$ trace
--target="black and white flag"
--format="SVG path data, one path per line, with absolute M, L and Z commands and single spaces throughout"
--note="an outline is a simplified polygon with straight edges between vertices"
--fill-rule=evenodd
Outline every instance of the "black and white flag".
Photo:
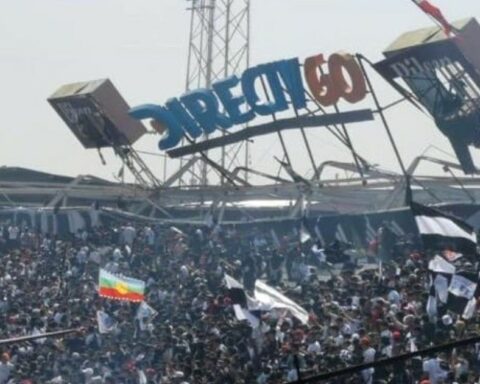
M 476 299 L 475 295 L 477 290 L 478 282 L 478 275 L 470 272 L 457 272 L 452 278 L 449 286 L 447 304 L 447 308 L 453 312 L 461 315 L 465 318 L 468 319 L 472 317 L 476 308 Z
M 251 312 L 251 305 L 248 305 L 254 300 L 248 296 L 242 284 L 229 275 L 225 275 L 225 284 L 228 291 L 228 295 L 232 301 L 234 312 L 237 320 L 242 321 L 247 321 L 252 328 L 257 328 L 260 323 L 260 319 Z
M 430 279 L 430 289 L 429 298 L 427 304 L 427 312 L 431 318 L 437 317 L 440 306 L 461 316 L 466 319 L 472 318 L 476 309 L 476 299 L 479 295 L 478 278 L 478 273 L 472 272 L 458 271 L 456 267 L 440 256 L 436 256 L 429 264 Z
M 457 251 L 467 255 L 472 255 L 476 254 L 477 238 L 475 231 L 471 226 L 460 219 L 443 213 L 435 209 L 412 202 L 411 207 L 416 223 L 424 245 L 425 249 L 437 250 L 441 251 L 447 248 L 452 248 Z
M 256 280 L 254 294 L 253 298 L 247 295 L 242 284 L 230 276 L 225 275 L 225 284 L 232 302 L 237 320 L 247 320 L 254 329 L 258 324 L 258 319 L 252 312 L 269 312 L 276 311 L 285 312 L 296 318 L 303 324 L 308 324 L 309 315 L 307 311 L 296 303 L 288 298 L 277 290 L 259 280 Z

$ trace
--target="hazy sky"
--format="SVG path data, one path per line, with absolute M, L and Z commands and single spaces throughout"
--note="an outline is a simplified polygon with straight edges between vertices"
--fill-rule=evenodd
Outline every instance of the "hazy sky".
M 64 83 L 109 77 L 132 106 L 148 102 L 162 103 L 168 98 L 183 93 L 185 81 L 189 17 L 186 0 L 0 0 L 0 109 L 2 113 L 0 136 L 0 165 L 28 167 L 49 172 L 72 175 L 89 173 L 109 178 L 120 169 L 120 163 L 105 151 L 108 166 L 102 166 L 96 152 L 85 150 L 47 103 L 46 98 Z M 431 25 L 431 21 L 408 0 L 251 0 L 252 16 L 251 65 L 284 58 L 297 57 L 303 58 L 318 53 L 328 54 L 340 50 L 362 53 L 373 60 L 380 60 L 382 51 L 395 37 L 408 30 Z M 452 154 L 450 146 L 429 120 L 410 107 L 404 106 L 389 114 L 392 129 L 407 163 L 431 144 Z M 381 126 L 375 123 L 351 126 L 352 136 L 358 151 L 371 161 L 396 170 L 396 163 Z M 349 153 L 322 130 L 309 130 L 317 162 L 334 159 L 350 161 Z M 480 2 L 475 0 L 434 0 L 448 18 L 453 20 L 469 16 L 480 17 Z M 272 157 L 279 154 L 280 147 L 276 140 L 269 138 L 257 140 L 253 149 L 252 161 L 271 171 Z M 306 173 L 308 166 L 304 149 L 298 134 L 288 134 L 287 139 L 296 169 Z M 150 136 L 139 141 L 138 148 L 160 153 L 157 148 L 158 138 Z M 374 78 L 378 91 L 386 101 L 391 100 L 392 93 L 381 79 Z M 147 160 L 155 172 L 162 173 L 162 159 L 153 157 Z M 443 155 L 433 148 L 429 153 L 433 155 Z M 425 169 L 435 173 L 438 167 Z M 480 163 L 478 150 L 474 157 Z

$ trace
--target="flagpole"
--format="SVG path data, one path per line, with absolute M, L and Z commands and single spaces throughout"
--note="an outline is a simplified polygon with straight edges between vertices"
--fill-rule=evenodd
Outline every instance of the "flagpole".
M 442 18 L 446 20 L 445 21 L 446 23 L 449 28 L 448 32 L 446 29 L 446 25 L 443 25 L 441 21 L 440 21 L 434 16 L 428 12 L 424 9 L 422 7 L 416 0 L 411 0 L 412 3 L 425 14 L 429 17 L 434 24 L 445 32 L 447 36 L 448 37 L 451 32 L 455 32 L 455 27 L 454 29 L 442 15 Z
M 58 337 L 66 335 L 73 333 L 77 333 L 82 331 L 84 329 L 80 328 L 75 328 L 77 329 L 70 329 L 59 331 L 46 333 L 38 335 L 34 335 L 19 337 L 12 338 L 0 340 L 0 345 L 5 345 L 12 344 L 29 341 L 45 338 Z
M 392 357 L 383 359 L 380 359 L 370 363 L 366 363 L 359 365 L 352 366 L 339 370 L 340 371 L 329 372 L 296 381 L 295 384 L 310 384 L 319 383 L 334 378 L 345 376 L 351 377 L 353 375 L 367 369 L 380 367 L 391 366 L 397 363 L 409 360 L 416 357 L 423 357 L 449 350 L 456 348 L 462 347 L 477 343 L 480 341 L 480 336 L 474 335 L 473 337 L 452 342 L 447 344 L 443 344 L 433 347 Z
M 426 13 L 421 7 L 419 3 L 418 3 L 414 0 L 410 0 L 414 5 L 430 18 L 433 23 L 437 26 L 441 28 L 442 27 L 440 23 L 432 16 Z

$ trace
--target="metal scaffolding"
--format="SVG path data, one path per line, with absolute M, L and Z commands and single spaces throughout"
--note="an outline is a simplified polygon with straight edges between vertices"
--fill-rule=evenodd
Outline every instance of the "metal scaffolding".
M 239 74 L 249 66 L 250 40 L 250 0 L 187 0 L 192 4 L 188 9 L 191 13 L 186 86 L 187 91 L 203 87 L 208 88 L 216 81 L 234 74 Z M 247 169 L 249 165 L 249 147 L 248 142 L 242 142 L 227 148 L 223 147 L 210 153 L 204 153 L 222 168 L 228 171 L 238 166 L 244 165 Z M 202 161 L 193 165 L 196 178 L 192 178 L 191 182 L 180 179 L 180 185 L 191 184 L 207 185 L 212 184 L 224 184 L 225 178 L 223 174 L 219 174 L 208 162 Z M 182 159 L 180 166 L 181 169 L 189 159 Z M 226 135 L 224 131 L 219 135 Z

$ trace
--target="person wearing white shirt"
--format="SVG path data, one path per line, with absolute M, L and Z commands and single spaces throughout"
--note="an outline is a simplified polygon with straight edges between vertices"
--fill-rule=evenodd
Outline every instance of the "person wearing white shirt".
M 429 378 L 431 384 L 436 384 L 441 383 L 448 378 L 448 374 L 449 372 L 448 368 L 448 364 L 443 353 L 436 358 L 426 359 L 423 363 L 423 371 L 428 374 Z
M 8 228 L 9 240 L 15 241 L 13 240 L 17 240 L 20 230 L 17 226 L 11 226 Z
M 9 247 L 13 247 L 11 248 L 18 246 L 19 236 L 20 230 L 17 226 L 13 225 L 8 227 L 8 241 Z
M 113 260 L 117 262 L 121 260 L 123 256 L 121 250 L 119 248 L 115 248 L 112 255 L 113 259 Z
M 299 380 L 297 370 L 295 369 L 290 369 L 288 372 L 287 377 L 287 381 L 290 382 L 294 382 Z
M 146 243 L 149 247 L 153 247 L 155 243 L 155 233 L 152 229 L 151 227 L 147 226 L 144 230 L 145 241 Z
M 122 233 L 123 240 L 125 244 L 131 247 L 132 246 L 136 236 L 136 231 L 134 227 L 130 225 L 128 225 L 124 227 Z
M 370 341 L 366 336 L 360 341 L 363 351 L 362 355 L 363 357 L 363 363 L 366 364 L 375 361 L 376 350 L 370 346 Z M 368 369 L 364 369 L 361 373 L 364 384 L 373 384 L 374 375 L 375 371 L 373 367 Z
M 321 347 L 319 342 L 318 341 L 314 341 L 310 343 L 307 348 L 307 352 L 314 355 L 319 355 L 321 352 Z
M 0 359 L 0 384 L 6 384 L 8 380 L 13 369 L 14 369 L 14 365 L 10 362 L 10 359 L 8 353 L 3 353 Z
M 87 256 L 88 248 L 84 247 L 82 247 L 78 252 L 76 256 L 77 261 L 79 264 L 83 264 L 86 263 L 87 259 Z
M 401 302 L 401 296 L 397 290 L 393 289 L 388 293 L 388 301 L 392 304 L 396 304 L 394 305 L 400 306 Z

